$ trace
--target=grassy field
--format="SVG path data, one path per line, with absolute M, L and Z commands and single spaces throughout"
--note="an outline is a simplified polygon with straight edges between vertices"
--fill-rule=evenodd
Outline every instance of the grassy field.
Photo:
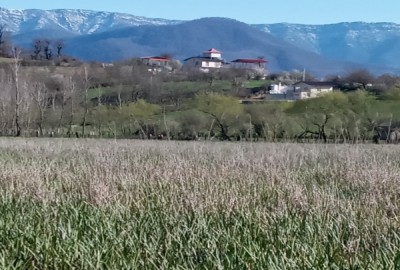
M 20 139 L 0 138 L 0 269 L 400 269 L 400 222 L 399 218 L 400 186 L 400 146 L 341 145 L 187 142 L 108 140 Z

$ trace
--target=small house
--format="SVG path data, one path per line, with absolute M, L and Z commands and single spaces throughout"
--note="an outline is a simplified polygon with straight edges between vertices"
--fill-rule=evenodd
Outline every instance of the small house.
M 314 98 L 320 95 L 327 93 L 332 92 L 335 86 L 335 84 L 331 82 L 308 81 L 302 81 L 294 84 L 293 85 L 293 89 L 290 91 L 292 95 L 293 99 L 301 99 Z
M 149 72 L 158 73 L 156 72 L 167 71 L 172 71 L 172 68 L 170 64 L 171 60 L 171 58 L 162 56 L 151 56 L 147 57 L 141 57 L 140 59 L 143 64 L 148 66 L 148 67 Z

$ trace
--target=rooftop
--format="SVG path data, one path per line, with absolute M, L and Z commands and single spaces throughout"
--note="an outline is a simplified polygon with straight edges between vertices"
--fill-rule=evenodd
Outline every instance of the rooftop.
M 333 82 L 329 82 L 313 81 L 299 81 L 301 82 L 297 82 L 293 85 L 297 85 L 302 83 L 305 84 L 312 86 L 330 86 L 332 87 L 337 85 Z
M 214 48 L 212 48 L 208 50 L 203 53 L 221 53 L 221 52 Z
M 231 62 L 236 63 L 266 63 L 267 61 L 263 59 L 258 58 L 256 59 L 237 59 Z
M 191 59 L 196 59 L 205 60 L 209 62 L 224 62 L 224 60 L 222 59 L 217 58 L 213 58 L 201 56 L 197 56 L 193 57 L 190 57 L 186 59 L 183 60 L 186 61 L 187 61 Z
M 148 56 L 146 57 L 141 57 L 141 59 L 146 59 L 156 61 L 162 62 L 166 62 L 170 61 L 170 58 L 166 57 L 158 56 Z

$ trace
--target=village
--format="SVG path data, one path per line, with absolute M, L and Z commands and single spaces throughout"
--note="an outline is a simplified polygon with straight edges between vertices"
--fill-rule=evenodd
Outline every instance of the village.
M 222 52 L 214 48 L 204 51 L 201 55 L 189 57 L 183 61 L 183 65 L 177 60 L 167 56 L 149 56 L 139 58 L 143 63 L 148 66 L 148 71 L 155 74 L 164 71 L 171 72 L 174 70 L 172 62 L 178 63 L 181 69 L 189 71 L 198 71 L 206 73 L 213 72 L 223 69 L 227 69 L 246 70 L 250 79 L 258 78 L 262 80 L 268 75 L 267 62 L 263 57 L 253 58 L 239 58 L 229 62 L 224 60 L 222 56 Z M 262 99 L 275 100 L 296 100 L 314 98 L 326 93 L 333 92 L 336 84 L 332 82 L 316 81 L 306 81 L 303 75 L 303 80 L 294 83 L 289 85 L 280 83 L 280 82 L 269 85 L 266 93 L 262 97 Z M 244 103 L 252 101 L 245 100 Z

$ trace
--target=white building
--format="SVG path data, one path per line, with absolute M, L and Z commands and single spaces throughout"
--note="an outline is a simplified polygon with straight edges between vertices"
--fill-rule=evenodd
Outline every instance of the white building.
M 221 52 L 213 48 L 209 50 L 204 52 L 203 52 L 201 56 L 197 56 L 188 58 L 184 60 L 184 67 L 188 69 L 195 69 L 200 70 L 204 72 L 208 72 L 213 69 L 217 69 L 221 68 L 224 64 L 224 59 L 223 61 Z
M 292 87 L 294 86 L 282 85 L 282 83 L 280 82 L 277 84 L 271 84 L 269 87 L 269 94 L 273 95 L 274 94 L 285 94 L 294 88 Z
M 290 90 L 291 97 L 294 99 L 301 99 L 314 98 L 326 93 L 332 92 L 334 88 L 335 84 L 330 82 L 318 82 L 302 81 L 294 84 L 292 90 Z

